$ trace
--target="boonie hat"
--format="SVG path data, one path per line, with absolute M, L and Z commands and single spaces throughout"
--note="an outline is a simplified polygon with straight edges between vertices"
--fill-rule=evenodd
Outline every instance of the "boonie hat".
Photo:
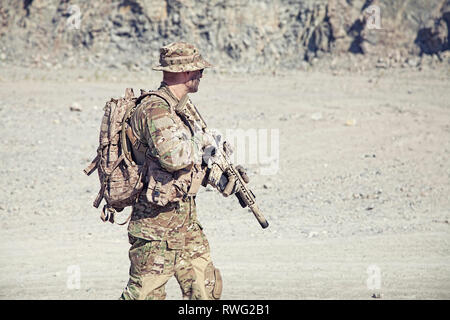
M 160 49 L 160 56 L 159 65 L 152 68 L 152 69 L 157 71 L 180 72 L 194 71 L 203 69 L 214 66 L 210 64 L 210 63 L 203 59 L 198 50 L 195 46 L 186 42 L 175 42 L 165 46 Z

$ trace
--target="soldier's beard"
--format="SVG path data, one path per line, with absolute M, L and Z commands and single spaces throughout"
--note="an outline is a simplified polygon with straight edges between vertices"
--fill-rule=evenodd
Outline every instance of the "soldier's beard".
M 190 93 L 194 93 L 198 91 L 199 83 L 200 83 L 200 79 L 198 77 L 197 79 L 193 79 L 188 82 L 188 89 Z

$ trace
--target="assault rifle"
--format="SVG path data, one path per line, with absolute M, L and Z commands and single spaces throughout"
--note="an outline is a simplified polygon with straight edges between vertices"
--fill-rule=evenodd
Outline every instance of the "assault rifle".
M 233 193 L 238 198 L 240 205 L 244 208 L 248 207 L 252 212 L 260 224 L 262 228 L 267 228 L 269 224 L 261 212 L 255 201 L 255 196 L 251 190 L 245 184 L 249 182 L 247 175 L 241 166 L 236 166 L 231 162 L 230 157 L 232 150 L 230 145 L 225 141 L 216 148 L 211 151 L 210 163 L 208 163 L 208 172 L 202 184 L 206 187 L 207 184 L 217 187 L 222 193 L 226 197 Z M 186 114 L 192 117 L 201 125 L 203 130 L 207 130 L 206 124 L 197 109 L 193 104 L 187 103 L 188 97 L 186 94 L 181 100 L 177 107 L 177 111 L 182 114 Z M 213 134 L 213 137 L 218 143 L 221 139 Z

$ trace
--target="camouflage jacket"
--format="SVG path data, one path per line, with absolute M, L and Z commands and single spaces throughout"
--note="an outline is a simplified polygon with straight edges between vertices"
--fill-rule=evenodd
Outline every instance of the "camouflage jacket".
M 158 164 L 164 172 L 172 173 L 174 177 L 194 171 L 200 173 L 205 170 L 197 164 L 199 155 L 201 164 L 202 141 L 197 134 L 201 127 L 189 118 L 174 112 L 179 101 L 163 82 L 157 92 L 167 98 L 167 102 L 163 99 L 154 95 L 144 98 L 132 116 L 131 125 L 134 135 L 148 153 L 146 158 L 140 150 L 143 148 L 134 146 L 132 149 L 138 163 L 150 158 Z M 194 200 L 170 202 L 164 206 L 158 206 L 148 201 L 145 195 L 141 195 L 138 201 L 133 207 L 133 211 L 127 231 L 133 236 L 150 240 L 166 240 L 171 248 L 182 248 L 184 244 L 186 233 L 194 224 L 199 224 L 197 220 Z

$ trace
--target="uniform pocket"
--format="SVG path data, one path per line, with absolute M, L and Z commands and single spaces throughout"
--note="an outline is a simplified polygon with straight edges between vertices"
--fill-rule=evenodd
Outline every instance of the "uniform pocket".
M 164 206 L 171 202 L 175 202 L 180 200 L 183 194 L 178 194 L 177 190 L 174 185 L 175 180 L 171 173 L 160 170 L 156 170 L 153 168 L 148 171 L 148 186 L 146 194 L 147 201 L 159 206 Z
M 129 251 L 129 257 L 131 264 L 130 269 L 130 273 L 134 275 L 138 275 L 143 273 L 149 257 L 150 253 L 149 247 L 151 247 L 150 241 L 138 238 L 135 238 Z
M 150 273 L 155 274 L 161 274 L 164 270 L 165 260 L 164 256 L 165 250 L 161 250 L 162 241 L 150 241 L 143 239 L 138 238 L 133 244 L 129 252 L 129 256 L 131 263 L 130 273 L 138 276 Z

